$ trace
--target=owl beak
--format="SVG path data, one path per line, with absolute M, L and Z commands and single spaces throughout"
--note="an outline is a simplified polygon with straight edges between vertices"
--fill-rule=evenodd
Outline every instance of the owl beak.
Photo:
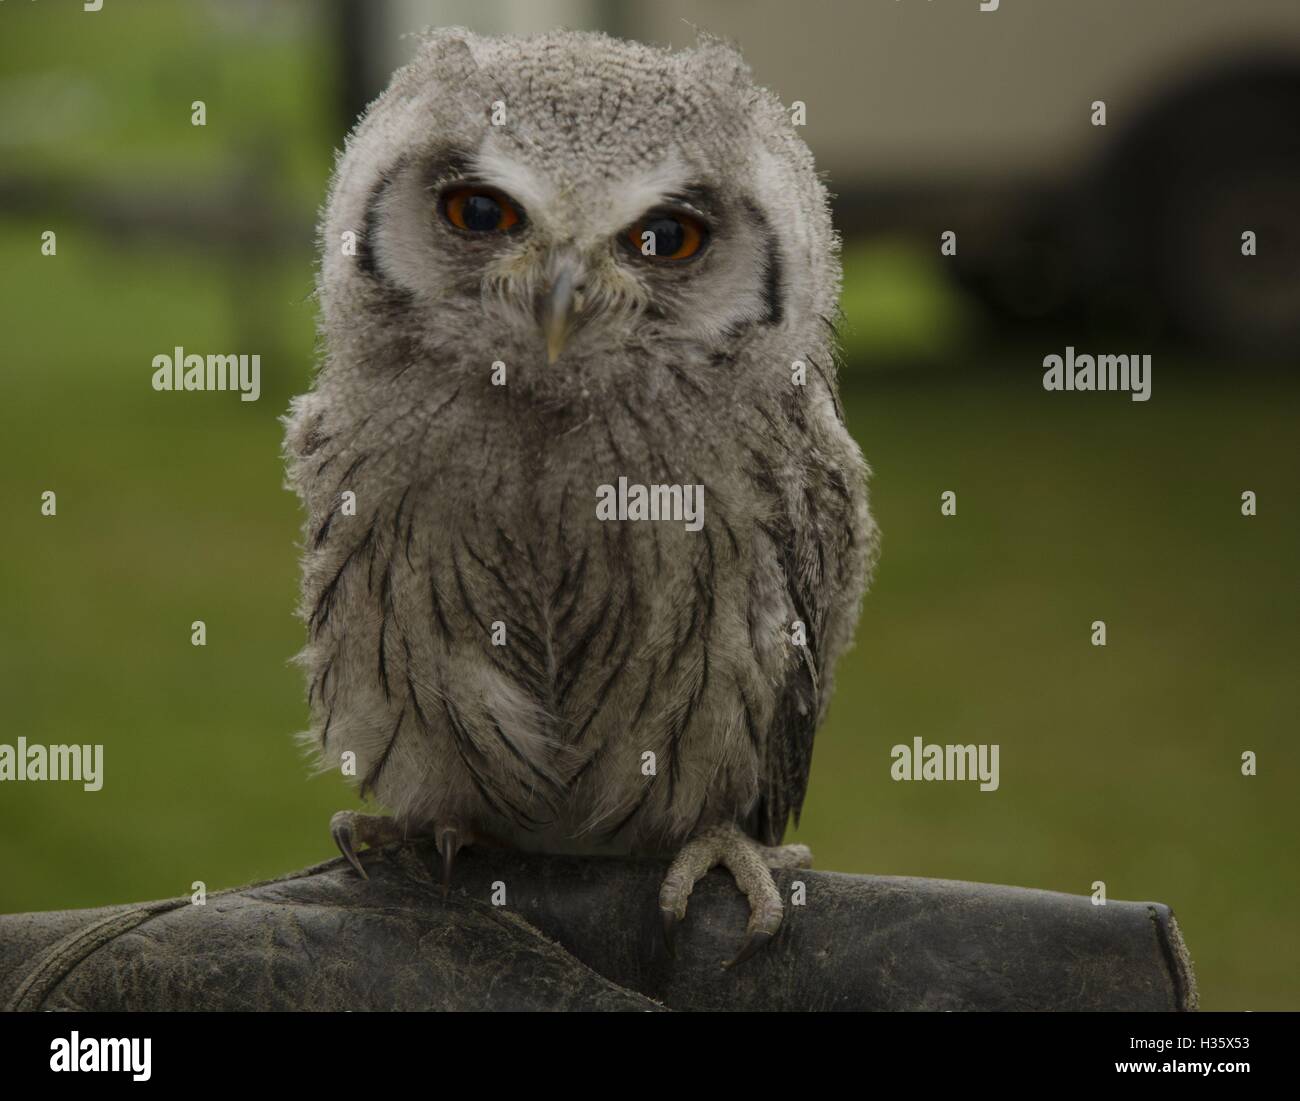
M 567 263 L 559 267 L 542 302 L 540 323 L 546 342 L 548 364 L 553 365 L 558 359 L 572 330 L 574 318 L 581 309 L 581 296 L 577 289 L 579 270 L 575 264 Z

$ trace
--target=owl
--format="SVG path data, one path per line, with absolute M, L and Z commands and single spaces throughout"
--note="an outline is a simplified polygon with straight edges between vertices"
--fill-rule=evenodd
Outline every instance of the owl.
M 359 123 L 339 157 L 320 231 L 319 295 L 323 360 L 310 392 L 294 400 L 286 424 L 288 480 L 306 505 L 302 597 L 311 730 L 303 736 L 323 769 L 344 769 L 387 815 L 340 811 L 330 823 L 335 843 L 363 877 L 356 847 L 427 834 L 440 852 L 444 893 L 456 852 L 467 843 L 560 853 L 655 854 L 672 857 L 658 899 L 669 948 L 695 882 L 722 864 L 751 903 L 737 964 L 777 934 L 784 910 L 768 868 L 809 865 L 806 847 L 780 844 L 790 816 L 798 817 L 837 659 L 851 640 L 877 543 L 861 453 L 846 429 L 834 372 L 839 248 L 813 159 L 775 95 L 757 86 L 736 50 L 712 38 L 678 53 L 584 32 L 497 39 L 450 28 L 431 33 Z

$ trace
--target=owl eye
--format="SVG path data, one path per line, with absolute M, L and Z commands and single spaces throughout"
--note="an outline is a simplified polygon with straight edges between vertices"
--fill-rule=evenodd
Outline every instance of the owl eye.
M 626 241 L 640 255 L 649 260 L 662 262 L 687 260 L 698 254 L 707 240 L 708 230 L 700 220 L 682 211 L 658 211 L 649 214 L 626 230 Z
M 474 186 L 460 186 L 449 189 L 442 194 L 439 205 L 443 217 L 455 228 L 472 233 L 490 233 L 507 232 L 520 224 L 522 217 L 520 210 L 507 196 L 493 189 Z

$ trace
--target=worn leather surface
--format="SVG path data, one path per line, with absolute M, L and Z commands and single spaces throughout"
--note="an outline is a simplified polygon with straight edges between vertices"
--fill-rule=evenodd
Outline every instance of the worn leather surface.
M 362 854 L 371 879 L 363 881 L 340 859 L 267 883 L 209 895 L 206 907 L 181 899 L 129 906 L 0 917 L 0 1004 L 11 1010 L 630 1010 L 685 1009 L 820 1010 L 1172 1010 L 1195 1008 L 1195 987 L 1189 960 L 1169 908 L 1161 904 L 1114 901 L 1095 907 L 1087 897 L 963 882 L 796 871 L 775 872 L 788 908 L 781 934 L 758 955 L 733 971 L 720 968 L 741 942 L 748 907 L 728 876 L 716 870 L 697 886 L 672 959 L 663 946 L 656 895 L 666 867 L 663 861 L 541 856 L 489 850 L 462 852 L 451 891 L 445 899 L 430 870 L 431 849 L 410 844 Z M 806 905 L 790 905 L 793 882 L 806 884 Z

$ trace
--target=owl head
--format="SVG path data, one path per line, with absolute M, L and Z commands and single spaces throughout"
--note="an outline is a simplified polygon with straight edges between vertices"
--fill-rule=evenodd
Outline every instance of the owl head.
M 732 359 L 757 341 L 771 358 L 793 358 L 823 346 L 838 296 L 839 271 L 826 197 L 807 150 L 775 96 L 756 86 L 737 51 L 711 38 L 685 52 L 672 52 L 589 33 L 559 32 L 528 38 L 488 38 L 451 28 L 432 33 L 361 120 L 340 157 L 322 229 L 321 300 L 330 371 L 339 363 L 397 371 L 484 372 L 498 360 L 525 386 L 557 394 L 606 392 L 627 373 L 668 358 L 683 368 Z

